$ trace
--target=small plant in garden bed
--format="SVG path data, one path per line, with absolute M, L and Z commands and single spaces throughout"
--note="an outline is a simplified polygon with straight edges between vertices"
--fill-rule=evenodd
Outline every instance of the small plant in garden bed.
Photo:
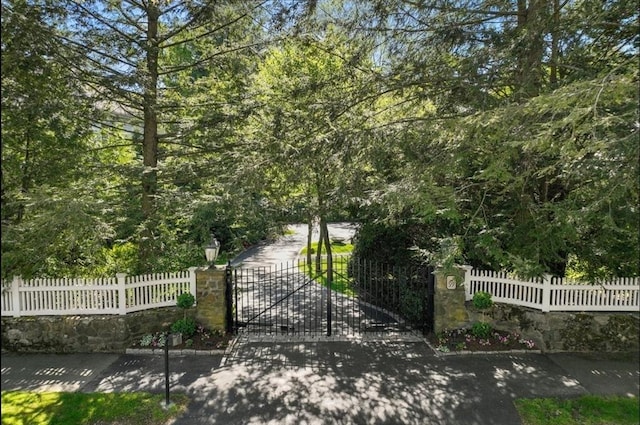
M 178 320 L 172 324 L 171 329 L 172 333 L 181 333 L 184 338 L 191 338 L 195 334 L 196 330 L 196 323 L 193 319 L 189 318 L 186 318 Z
M 522 338 L 519 334 L 512 332 L 499 331 L 493 330 L 490 334 L 485 337 L 479 337 L 475 334 L 473 329 L 459 328 L 461 329 L 447 330 L 436 335 L 432 335 L 428 338 L 432 344 L 437 350 L 442 352 L 471 351 L 497 351 L 520 350 L 532 350 L 536 349 L 535 343 L 531 340 Z
M 230 342 L 233 336 L 217 330 L 210 330 L 199 324 L 196 324 L 194 333 L 188 338 L 183 338 L 182 343 L 175 346 L 170 347 L 170 349 L 189 349 L 204 350 L 225 349 Z M 143 336 L 135 343 L 133 348 L 163 348 L 165 345 L 165 332 L 155 332 L 157 333 L 147 334 Z
M 140 347 L 153 348 L 161 348 L 165 346 L 166 340 L 165 333 L 161 332 L 156 332 L 156 333 L 144 335 L 140 340 L 138 344 Z

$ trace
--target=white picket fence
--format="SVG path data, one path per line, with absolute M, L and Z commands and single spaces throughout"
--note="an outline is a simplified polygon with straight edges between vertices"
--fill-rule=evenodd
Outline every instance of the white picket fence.
M 104 315 L 115 314 L 122 315 L 132 312 L 160 307 L 175 306 L 179 295 L 186 292 L 196 295 L 195 267 L 182 272 L 131 276 L 120 274 L 113 278 L 95 279 L 38 279 L 24 280 L 19 277 L 1 282 L 1 316 L 78 315 Z M 538 309 L 545 312 L 554 311 L 613 311 L 636 312 L 640 310 L 640 278 L 624 278 L 593 284 L 586 284 L 548 275 L 541 278 L 522 280 L 508 272 L 487 271 L 464 266 L 466 270 L 464 284 L 466 300 L 471 300 L 477 291 L 490 292 L 494 301 Z
M 134 276 L 119 274 L 112 278 L 94 279 L 74 279 L 64 278 L 58 279 L 42 278 L 26 280 L 16 276 L 11 280 L 2 281 L 1 298 L 1 312 L 2 316 L 79 315 L 122 315 L 132 312 L 160 307 L 175 306 L 179 295 L 186 292 L 196 295 L 196 268 L 194 267 L 185 271 Z
M 464 283 L 466 300 L 472 300 L 474 294 L 479 291 L 484 291 L 492 294 L 492 299 L 497 302 L 528 307 L 546 312 L 553 311 L 607 311 L 638 312 L 640 308 L 640 281 L 639 277 L 629 278 L 621 278 L 592 284 L 574 281 L 549 275 L 543 277 L 526 280 L 519 279 L 511 273 L 490 271 L 475 269 L 469 266 L 463 266 L 466 270 Z

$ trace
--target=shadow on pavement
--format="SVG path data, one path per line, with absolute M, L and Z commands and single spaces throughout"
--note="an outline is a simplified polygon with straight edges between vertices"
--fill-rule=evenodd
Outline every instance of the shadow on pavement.
M 534 397 L 540 394 L 562 396 L 585 394 L 584 388 L 576 381 L 564 375 L 562 369 L 541 355 L 478 355 L 454 358 L 438 358 L 424 343 L 390 342 L 325 342 L 321 343 L 295 342 L 271 343 L 240 343 L 220 368 L 192 383 L 187 390 L 193 401 L 188 413 L 177 424 L 400 424 L 519 424 L 520 420 L 512 402 L 517 397 Z
M 174 425 L 209 424 L 412 424 L 518 425 L 520 420 L 512 401 L 517 398 L 556 397 L 574 397 L 588 393 L 634 395 L 639 393 L 637 355 L 623 358 L 563 353 L 549 354 L 481 354 L 439 357 L 422 341 L 254 341 L 241 337 L 227 355 L 173 355 L 169 357 L 170 393 L 186 393 L 191 400 L 188 410 Z M 2 354 L 2 389 L 101 392 L 143 391 L 165 393 L 164 355 L 72 354 Z

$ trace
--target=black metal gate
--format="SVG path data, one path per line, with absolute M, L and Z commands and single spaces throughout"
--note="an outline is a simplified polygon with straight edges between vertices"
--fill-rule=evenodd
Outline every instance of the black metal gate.
M 231 299 L 228 303 L 233 305 L 230 319 L 233 330 L 261 334 L 336 335 L 357 335 L 367 333 L 401 333 L 417 330 L 428 334 L 433 328 L 433 312 L 434 284 L 433 267 L 402 268 L 389 266 L 347 256 L 333 256 L 333 277 L 329 283 L 325 266 L 309 265 L 304 261 L 296 261 L 267 267 L 249 268 L 228 268 L 227 276 Z

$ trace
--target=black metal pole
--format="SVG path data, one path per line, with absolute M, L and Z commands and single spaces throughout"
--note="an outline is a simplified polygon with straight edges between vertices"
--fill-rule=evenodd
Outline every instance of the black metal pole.
M 169 373 L 169 334 L 167 331 L 165 334 L 165 346 L 164 344 L 165 350 L 165 406 L 168 407 L 170 403 L 169 388 L 170 390 Z
M 332 332 L 332 306 L 331 293 L 332 277 L 330 271 L 331 270 L 327 270 L 327 332 L 326 336 L 331 336 Z

